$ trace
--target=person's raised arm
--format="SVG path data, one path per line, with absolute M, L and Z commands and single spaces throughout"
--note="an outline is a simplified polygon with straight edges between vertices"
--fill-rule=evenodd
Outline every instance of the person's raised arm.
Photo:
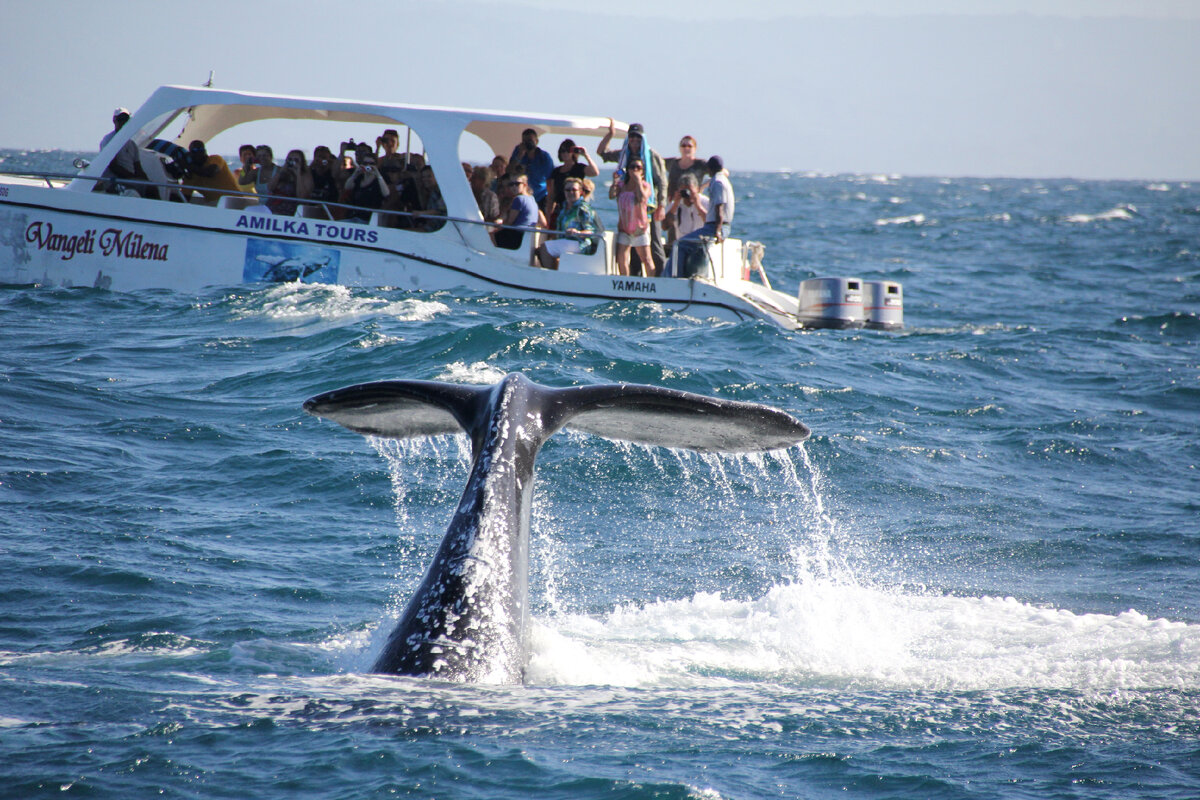
M 584 159 L 586 163 L 585 168 L 585 177 L 595 177 L 599 175 L 599 170 L 593 161 L 585 148 L 578 148 L 578 156 Z
M 611 151 L 608 151 L 608 146 L 615 135 L 615 121 L 611 116 L 609 120 L 608 130 L 606 134 L 602 139 L 597 147 L 596 151 L 602 160 L 610 160 Z

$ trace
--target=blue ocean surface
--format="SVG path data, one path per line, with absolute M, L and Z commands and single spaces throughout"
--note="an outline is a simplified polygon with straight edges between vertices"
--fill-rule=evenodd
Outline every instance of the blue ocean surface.
M 1200 187 L 1182 183 L 734 173 L 738 235 L 763 241 L 773 284 L 792 293 L 804 277 L 842 274 L 904 283 L 905 330 L 788 332 L 762 322 L 716 323 L 630 303 L 583 307 L 464 291 L 429 294 L 299 284 L 219 286 L 198 294 L 0 286 L 0 797 L 673 798 L 1196 798 L 1200 782 Z M 305 397 L 355 382 L 398 377 L 488 383 L 513 370 L 552 386 L 631 381 L 774 405 L 799 416 L 815 433 L 804 446 L 756 456 L 701 456 L 563 432 L 546 443 L 539 461 L 532 548 L 533 639 L 525 686 L 457 685 L 369 674 L 371 664 L 444 532 L 466 476 L 470 450 L 463 436 L 404 442 L 364 438 L 301 412 Z M 2 152 L 4 163 L 65 169 L 67 154 Z

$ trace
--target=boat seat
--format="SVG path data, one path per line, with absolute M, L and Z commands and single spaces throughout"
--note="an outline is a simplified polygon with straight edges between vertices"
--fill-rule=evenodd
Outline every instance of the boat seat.
M 299 206 L 299 216 L 312 219 L 329 220 L 331 217 L 325 207 L 321 205 L 313 205 L 303 204 Z
M 220 199 L 218 206 L 222 208 L 240 210 L 260 204 L 258 198 L 238 195 L 223 195 Z
M 147 180 L 158 185 L 153 189 L 159 200 L 168 200 L 175 196 L 179 201 L 183 199 L 182 193 L 177 187 L 177 182 L 170 178 L 166 172 L 159 154 L 155 151 L 139 147 L 139 161 L 146 176 Z
M 587 274 L 597 274 L 602 275 L 608 273 L 608 253 L 612 252 L 613 234 L 610 230 L 603 233 L 604 243 L 597 247 L 593 254 L 573 253 L 566 253 L 559 259 L 559 271 Z

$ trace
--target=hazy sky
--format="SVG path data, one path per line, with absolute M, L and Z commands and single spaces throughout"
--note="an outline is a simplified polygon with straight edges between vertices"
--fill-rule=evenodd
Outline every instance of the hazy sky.
M 570 6 L 557 0 L 421 0 L 358 0 L 353 3 L 217 0 L 196 4 L 141 0 L 0 0 L 0 147 L 92 149 L 108 129 L 113 106 L 137 107 L 158 84 L 203 82 L 212 69 L 219 87 L 302 95 L 607 116 L 645 124 L 650 144 L 668 156 L 685 132 L 697 136 L 703 154 L 720 153 L 731 168 L 935 175 L 1200 179 L 1200 2 L 1189 0 L 705 0 L 677 3 L 619 0 Z

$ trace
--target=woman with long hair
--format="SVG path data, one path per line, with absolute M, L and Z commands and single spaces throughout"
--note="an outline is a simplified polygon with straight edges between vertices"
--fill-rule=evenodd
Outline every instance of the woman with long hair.
M 305 155 L 301 150 L 295 149 L 288 152 L 284 165 L 276 167 L 275 171 L 268 184 L 268 193 L 273 196 L 266 201 L 273 214 L 291 216 L 295 215 L 298 203 L 283 198 L 310 199 L 313 189 L 313 180 Z
M 657 272 L 650 254 L 650 229 L 648 205 L 651 189 L 645 178 L 645 167 L 642 159 L 633 159 L 628 163 L 623 182 L 617 197 L 619 220 L 616 238 L 616 257 L 619 273 L 624 276 L 630 275 L 630 249 L 636 250 L 646 277 L 656 277 Z

